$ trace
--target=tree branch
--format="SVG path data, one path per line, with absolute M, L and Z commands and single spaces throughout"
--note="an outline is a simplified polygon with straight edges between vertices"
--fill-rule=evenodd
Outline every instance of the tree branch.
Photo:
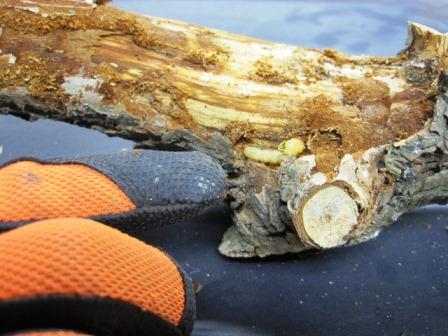
M 220 251 L 227 256 L 245 257 L 296 252 L 311 248 L 325 249 L 360 242 L 375 236 L 383 226 L 391 224 L 401 213 L 424 204 L 446 202 L 448 185 L 446 120 L 447 116 L 447 36 L 422 25 L 410 23 L 406 48 L 396 57 L 352 57 L 330 49 L 316 50 L 277 44 L 170 20 L 126 13 L 105 5 L 97 5 L 79 0 L 53 2 L 49 0 L 0 0 L 0 113 L 14 114 L 25 118 L 48 117 L 98 129 L 106 133 L 136 140 L 141 147 L 200 150 L 219 160 L 229 174 L 230 188 L 227 199 L 234 212 L 234 224 L 224 236 Z

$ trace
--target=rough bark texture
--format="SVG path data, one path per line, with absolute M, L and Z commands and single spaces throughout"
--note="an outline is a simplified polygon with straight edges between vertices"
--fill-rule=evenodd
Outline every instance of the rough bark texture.
M 396 57 L 353 57 L 328 49 L 321 51 L 276 44 L 169 20 L 125 13 L 111 7 L 78 0 L 53 1 L 49 0 L 0 0 L 0 112 L 28 118 L 48 117 L 98 129 L 108 134 L 133 139 L 142 147 L 166 149 L 196 149 L 216 158 L 228 172 L 230 187 L 227 200 L 233 210 L 234 224 L 224 236 L 219 249 L 224 255 L 235 257 L 263 256 L 301 251 L 312 248 L 324 249 L 361 242 L 375 236 L 383 226 L 393 223 L 401 213 L 425 204 L 446 202 L 448 197 L 448 135 L 446 121 L 448 117 L 447 36 L 424 26 L 411 23 L 406 48 Z

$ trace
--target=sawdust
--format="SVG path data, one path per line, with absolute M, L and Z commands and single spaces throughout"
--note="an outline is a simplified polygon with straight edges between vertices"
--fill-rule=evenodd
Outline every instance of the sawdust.
M 344 154 L 362 151 L 388 143 L 406 138 L 423 128 L 424 124 L 432 114 L 434 104 L 426 95 L 424 91 L 412 92 L 407 95 L 402 95 L 399 101 L 392 104 L 389 95 L 389 89 L 383 84 L 373 80 L 365 79 L 344 82 L 344 91 L 345 103 L 360 107 L 360 117 L 345 116 L 332 109 L 334 103 L 323 95 L 306 100 L 302 107 L 305 116 L 304 121 L 308 131 L 307 147 L 310 152 L 316 155 L 317 169 L 322 172 L 331 174 L 340 161 Z
M 245 142 L 254 137 L 255 133 L 254 129 L 249 122 L 244 123 L 238 122 L 229 122 L 225 129 L 225 132 L 227 136 L 233 145 L 235 145 L 241 142 Z
M 48 66 L 44 60 L 40 58 L 32 56 L 20 59 L 14 64 L 9 64 L 0 66 L 0 89 L 10 87 L 25 87 L 31 96 L 39 99 L 48 102 L 50 106 L 61 108 L 67 97 L 61 87 L 63 81 L 63 69 L 50 73 L 48 70 Z
M 146 48 L 158 48 L 162 43 L 154 39 L 154 34 L 147 26 L 143 27 L 138 23 L 132 14 L 126 14 L 116 9 L 105 6 L 100 6 L 89 15 L 84 14 L 71 16 L 67 15 L 56 15 L 46 16 L 36 15 L 28 12 L 5 8 L 0 8 L 0 23 L 4 28 L 8 28 L 25 33 L 30 33 L 38 35 L 42 35 L 59 30 L 68 30 L 72 31 L 81 30 L 92 30 L 92 29 L 123 33 L 132 35 L 135 43 L 140 46 Z
M 264 60 L 259 60 L 254 64 L 255 69 L 250 76 L 251 80 L 262 81 L 274 85 L 279 85 L 288 83 L 293 84 L 298 83 L 298 80 L 293 76 L 289 74 L 285 70 L 279 69 L 275 69 L 273 65 Z
M 157 31 L 153 29 L 151 25 L 142 25 L 136 21 L 134 16 L 109 7 L 98 7 L 92 14 L 71 16 L 65 15 L 57 15 L 49 17 L 45 17 L 22 11 L 0 8 L 0 23 L 5 29 L 13 31 L 22 36 L 44 36 L 51 33 L 58 34 L 63 31 L 91 31 L 95 30 L 120 34 L 132 37 L 132 41 L 139 47 L 156 51 L 163 49 L 163 43 L 155 38 Z M 100 77 L 104 82 L 98 87 L 98 92 L 103 95 L 103 103 L 111 105 L 121 101 L 130 104 L 133 97 L 153 93 L 150 100 L 151 105 L 155 108 L 178 120 L 187 126 L 192 126 L 193 122 L 189 114 L 185 112 L 184 95 L 178 90 L 160 73 L 137 69 L 133 73 L 129 73 L 132 69 L 120 69 L 110 63 L 102 62 L 97 56 L 93 55 L 91 60 L 97 67 L 86 69 L 87 75 Z M 68 67 L 61 66 L 62 62 L 56 68 L 39 56 L 42 52 L 38 52 L 39 48 L 34 48 L 36 56 L 26 57 L 27 51 L 22 55 L 15 45 L 18 56 L 18 62 L 14 65 L 3 66 L 0 70 L 0 79 L 1 87 L 25 87 L 32 96 L 53 107 L 63 108 L 67 98 L 61 87 L 65 75 L 74 72 L 66 67 L 74 68 L 80 65 L 65 58 Z M 157 95 L 165 92 L 171 101 L 169 110 Z M 205 64 L 211 63 L 211 59 L 205 59 Z M 134 111 L 139 109 L 128 106 Z
M 345 64 L 349 64 L 366 66 L 368 65 L 372 67 L 378 66 L 391 65 L 401 65 L 403 61 L 407 59 L 407 57 L 403 55 L 383 57 L 374 56 L 359 58 L 350 56 L 336 50 L 327 48 L 322 50 L 322 58 L 320 61 L 321 63 L 330 61 L 337 66 L 341 66 Z
M 344 153 L 354 152 L 372 147 L 372 145 L 366 125 L 362 121 L 347 117 L 337 112 L 332 109 L 333 102 L 323 95 L 320 95 L 306 100 L 301 107 L 304 111 L 304 121 L 307 126 L 308 135 L 307 147 L 312 154 L 316 154 L 317 170 L 324 172 L 329 172 L 335 167 L 342 157 Z
M 390 106 L 389 89 L 386 83 L 373 79 L 368 78 L 356 79 L 348 79 L 342 78 L 341 83 L 343 90 L 344 99 L 345 103 L 350 105 L 354 105 L 360 108 L 367 105 L 382 103 Z
M 201 50 L 200 49 L 192 50 L 190 49 L 183 58 L 183 60 L 192 64 L 200 66 L 203 70 L 207 70 L 219 64 L 222 58 L 219 53 L 215 51 Z
M 185 94 L 176 88 L 161 71 L 146 71 L 137 78 L 130 79 L 126 76 L 116 67 L 108 63 L 101 63 L 96 72 L 104 81 L 100 87 L 98 92 L 104 95 L 103 103 L 113 105 L 118 102 L 127 101 L 127 107 L 136 110 L 135 106 L 130 106 L 137 96 L 144 96 L 151 107 L 159 113 L 170 116 L 186 127 L 194 128 L 194 121 L 186 109 L 184 102 L 186 98 Z M 165 100 L 168 99 L 169 103 Z
M 395 141 L 402 140 L 422 129 L 427 121 L 432 116 L 435 102 L 427 97 L 420 97 L 422 98 L 412 100 L 412 103 L 406 102 L 402 104 L 393 104 L 388 122 L 388 128 L 391 132 Z

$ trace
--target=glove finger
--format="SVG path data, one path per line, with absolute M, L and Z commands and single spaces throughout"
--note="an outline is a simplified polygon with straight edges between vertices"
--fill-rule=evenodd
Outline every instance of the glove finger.
M 195 313 L 195 301 L 191 281 L 167 255 L 155 248 L 105 225 L 86 219 L 55 219 L 37 222 L 0 235 L 0 315 L 2 319 L 0 334 L 27 330 L 52 329 L 73 330 L 92 335 L 188 335 L 191 330 Z
M 140 150 L 138 154 L 129 152 L 110 155 L 99 155 L 81 158 L 48 160 L 44 162 L 33 159 L 23 159 L 8 163 L 0 167 L 0 231 L 5 231 L 37 220 L 66 217 L 75 217 L 90 218 L 110 225 L 126 232 L 136 232 L 151 227 L 170 223 L 199 214 L 210 206 L 221 201 L 227 188 L 225 173 L 219 164 L 209 157 L 198 152 L 167 152 L 148 150 Z

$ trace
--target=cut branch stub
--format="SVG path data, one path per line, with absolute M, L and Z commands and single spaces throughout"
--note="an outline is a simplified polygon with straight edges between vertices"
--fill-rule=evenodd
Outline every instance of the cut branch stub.
M 293 222 L 299 236 L 303 242 L 312 247 L 322 249 L 337 247 L 346 243 L 348 236 L 358 223 L 358 219 L 359 215 L 357 203 L 352 197 L 344 183 L 337 181 L 336 183 L 328 184 L 316 188 L 309 193 L 298 210 L 292 214 L 293 218 Z

